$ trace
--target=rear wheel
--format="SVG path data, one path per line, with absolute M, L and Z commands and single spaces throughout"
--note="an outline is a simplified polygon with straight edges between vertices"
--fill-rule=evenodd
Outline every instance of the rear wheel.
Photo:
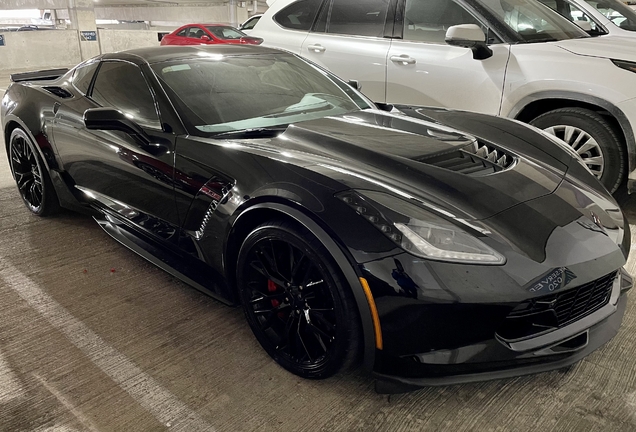
M 34 145 L 26 133 L 21 128 L 17 128 L 12 131 L 9 141 L 8 153 L 11 171 L 26 207 L 33 213 L 39 216 L 47 216 L 56 213 L 59 209 L 59 202 L 48 173 L 36 150 Z
M 529 123 L 561 139 L 571 146 L 581 157 L 584 162 L 592 172 L 611 193 L 615 192 L 619 187 L 626 171 L 626 162 L 623 145 L 612 125 L 604 118 L 596 112 L 582 108 L 561 108 L 540 115 Z
M 290 372 L 305 378 L 321 379 L 326 378 L 343 369 L 357 364 L 360 335 L 359 318 L 352 294 L 339 269 L 323 245 L 309 232 L 288 222 L 270 222 L 262 225 L 253 230 L 245 240 L 239 253 L 237 272 L 237 281 L 242 304 L 248 322 L 258 341 L 273 359 Z

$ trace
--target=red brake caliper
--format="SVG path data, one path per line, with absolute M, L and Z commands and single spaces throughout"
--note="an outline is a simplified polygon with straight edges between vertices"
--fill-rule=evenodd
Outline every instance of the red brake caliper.
M 277 291 L 277 286 L 272 280 L 268 280 L 268 292 L 272 293 Z M 274 299 L 272 299 L 271 302 L 272 306 L 277 307 L 280 303 L 280 302 Z
M 268 280 L 268 292 L 272 293 L 277 291 L 278 287 L 272 280 Z M 269 301 L 271 302 L 271 303 L 274 308 L 278 307 L 280 305 L 280 301 L 276 300 L 277 299 L 273 299 Z M 281 311 L 280 313 L 279 311 L 278 316 L 282 318 L 284 315 Z

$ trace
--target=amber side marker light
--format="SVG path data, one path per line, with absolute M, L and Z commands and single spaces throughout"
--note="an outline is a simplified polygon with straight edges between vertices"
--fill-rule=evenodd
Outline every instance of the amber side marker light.
M 377 349 L 382 350 L 383 348 L 382 334 L 381 329 L 379 317 L 375 301 L 372 295 L 370 288 L 366 279 L 361 276 L 359 279 L 366 297 L 367 301 L 369 305 L 372 318 L 373 322 L 375 337 L 375 345 Z

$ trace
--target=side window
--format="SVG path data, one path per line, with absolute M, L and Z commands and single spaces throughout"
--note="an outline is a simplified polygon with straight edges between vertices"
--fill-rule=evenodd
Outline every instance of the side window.
M 93 61 L 77 68 L 74 72 L 72 82 L 75 87 L 84 95 L 86 95 L 92 79 L 95 72 L 99 64 L 99 61 Z
M 254 28 L 258 21 L 259 21 L 260 17 L 255 17 L 251 19 L 241 27 L 241 30 L 250 30 Z
M 276 23 L 285 28 L 295 30 L 303 30 L 308 31 L 311 27 L 320 7 L 322 0 L 301 0 L 291 4 L 275 14 L 274 19 Z
M 448 28 L 454 25 L 465 24 L 475 24 L 487 31 L 482 24 L 461 6 L 450 0 L 406 0 L 403 39 L 405 40 L 426 42 L 444 44 L 446 32 Z
M 577 25 L 582 22 L 586 22 L 590 24 L 591 30 L 600 34 L 605 34 L 605 32 L 597 25 L 595 21 L 590 18 L 586 13 L 573 4 L 569 3 L 569 16 L 565 17 Z
M 103 62 L 98 74 L 90 97 L 101 106 L 117 108 L 144 127 L 160 128 L 160 124 L 151 92 L 139 68 L 129 63 L 121 62 Z
M 186 35 L 188 28 L 186 28 L 177 33 L 177 36 L 184 37 L 186 37 Z
M 327 33 L 333 33 L 337 34 L 382 37 L 384 33 L 385 21 L 390 0 L 369 0 L 361 2 L 360 0 L 333 0 L 329 14 L 328 24 L 326 30 Z
M 190 27 L 188 30 L 187 37 L 192 38 L 200 39 L 205 34 L 204 30 L 198 27 Z

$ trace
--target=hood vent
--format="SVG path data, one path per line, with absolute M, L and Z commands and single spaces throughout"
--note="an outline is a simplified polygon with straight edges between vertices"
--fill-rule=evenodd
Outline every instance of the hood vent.
M 483 176 L 496 173 L 510 168 L 516 161 L 515 156 L 495 146 L 477 141 L 470 145 L 458 150 L 419 159 L 419 161 L 442 168 L 458 172 L 466 175 L 475 176 Z
M 45 86 L 41 88 L 63 99 L 70 98 L 73 96 L 71 93 L 64 89 L 60 87 L 54 86 Z

